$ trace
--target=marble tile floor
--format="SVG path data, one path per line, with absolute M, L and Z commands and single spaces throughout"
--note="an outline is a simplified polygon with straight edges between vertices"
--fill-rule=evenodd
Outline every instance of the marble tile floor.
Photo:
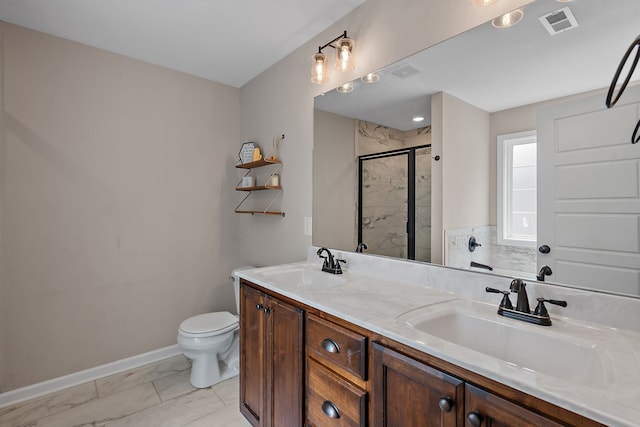
M 124 426 L 147 427 L 244 427 L 250 425 L 238 411 L 239 388 L 238 376 L 206 389 L 196 389 L 189 384 L 190 364 L 186 358 L 181 355 L 175 357 L 86 383 L 8 407 L 0 408 L 0 427 L 117 427 Z

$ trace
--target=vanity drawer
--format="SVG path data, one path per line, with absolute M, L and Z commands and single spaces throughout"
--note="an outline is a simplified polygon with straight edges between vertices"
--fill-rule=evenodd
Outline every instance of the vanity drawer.
M 362 427 L 366 426 L 367 392 L 354 385 L 315 361 L 308 359 L 307 376 L 307 426 L 347 426 Z
M 313 315 L 309 313 L 307 321 L 307 348 L 308 352 L 318 358 L 327 360 L 364 380 L 367 379 L 366 369 L 367 357 L 367 338 L 361 335 Z

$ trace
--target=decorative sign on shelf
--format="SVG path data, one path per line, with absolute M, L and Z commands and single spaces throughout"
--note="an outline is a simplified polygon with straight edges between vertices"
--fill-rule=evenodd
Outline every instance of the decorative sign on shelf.
M 254 159 L 254 151 L 256 147 L 254 143 L 252 142 L 247 142 L 243 144 L 242 145 L 241 149 L 238 155 L 241 162 L 242 163 L 249 163 L 253 161 Z
M 253 176 L 245 176 L 242 178 L 242 182 L 241 187 L 253 187 L 254 185 L 254 181 Z

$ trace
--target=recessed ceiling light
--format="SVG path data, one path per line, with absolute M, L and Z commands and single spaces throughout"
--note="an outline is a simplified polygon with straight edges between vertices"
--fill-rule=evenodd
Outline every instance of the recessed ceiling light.
M 353 91 L 354 87 L 352 82 L 348 82 L 340 86 L 338 86 L 336 90 L 341 93 L 348 93 Z
M 366 83 L 373 83 L 379 81 L 380 77 L 379 73 L 375 72 L 371 72 L 361 77 L 361 81 L 365 82 Z
M 425 117 L 420 115 L 415 115 L 417 116 L 412 117 L 412 121 L 416 122 L 420 122 L 425 120 Z
M 484 7 L 497 3 L 498 0 L 471 0 L 473 4 L 474 5 L 480 7 Z
M 514 25 L 520 21 L 523 17 L 524 13 L 522 9 L 516 9 L 492 20 L 492 25 L 497 28 L 506 28 Z

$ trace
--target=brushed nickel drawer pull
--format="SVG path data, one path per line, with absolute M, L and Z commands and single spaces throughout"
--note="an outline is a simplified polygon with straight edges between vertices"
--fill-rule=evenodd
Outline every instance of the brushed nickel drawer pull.
M 336 405 L 330 401 L 327 400 L 323 402 L 322 407 L 323 412 L 329 417 L 332 418 L 336 419 L 340 418 L 340 413 Z
M 330 353 L 338 353 L 340 352 L 340 348 L 339 346 L 336 342 L 329 338 L 325 338 L 322 342 L 321 347 L 325 350 Z

